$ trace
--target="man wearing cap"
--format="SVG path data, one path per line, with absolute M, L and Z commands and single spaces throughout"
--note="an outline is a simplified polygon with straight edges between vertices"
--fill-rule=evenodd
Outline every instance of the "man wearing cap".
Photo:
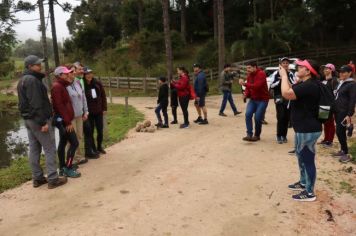
M 225 117 L 227 116 L 224 112 L 227 102 L 229 102 L 235 116 L 242 113 L 237 110 L 237 109 L 232 96 L 232 86 L 235 75 L 236 74 L 232 73 L 232 69 L 230 64 L 225 64 L 224 66 L 224 70 L 221 72 L 220 77 L 220 88 L 223 93 L 223 98 L 219 113 L 219 115 Z
M 301 81 L 292 87 L 288 79 L 287 71 L 281 66 L 279 68 L 279 72 L 281 77 L 282 83 L 281 87 L 282 95 L 285 99 L 292 100 L 291 105 L 291 120 L 293 128 L 295 132 L 295 144 L 300 173 L 300 180 L 297 182 L 288 186 L 289 189 L 293 191 L 300 191 L 298 194 L 292 195 L 292 199 L 298 201 L 315 201 L 316 197 L 314 191 L 314 187 L 316 179 L 315 152 L 315 145 L 321 134 L 322 128 L 321 122 L 318 119 L 320 94 L 319 75 L 318 73 L 319 67 L 314 61 L 307 59 L 309 60 L 298 61 L 296 62 L 298 66 L 298 75 Z
M 335 76 L 335 67 L 333 64 L 329 63 L 324 66 L 323 72 L 324 74 L 324 80 L 321 82 L 324 84 L 334 93 L 338 85 L 338 80 Z M 335 124 L 334 115 L 332 114 L 330 119 L 324 123 L 324 138 L 319 144 L 323 145 L 325 147 L 330 147 L 332 146 L 335 134 Z
M 77 149 L 79 144 L 72 122 L 74 118 L 74 111 L 70 96 L 66 88 L 71 84 L 69 74 L 74 72 L 63 66 L 55 68 L 54 74 L 56 79 L 51 90 L 51 95 L 53 104 L 54 116 L 55 124 L 59 131 L 60 140 L 58 147 L 58 156 L 59 160 L 60 174 L 64 175 L 68 177 L 76 178 L 82 176 L 73 165 L 73 160 Z M 70 143 L 67 153 L 67 159 L 65 159 L 65 149 L 68 142 Z
M 352 69 L 349 65 L 345 65 L 340 68 L 339 78 L 340 82 L 335 92 L 335 102 L 333 105 L 333 109 L 335 113 L 336 129 L 336 134 L 338 139 L 341 146 L 341 150 L 333 155 L 336 157 L 339 157 L 340 162 L 344 162 L 345 163 L 351 160 L 350 156 L 348 154 L 348 149 L 346 133 L 347 129 L 352 129 L 353 128 L 351 117 L 354 115 L 356 102 L 356 84 L 352 76 Z
M 277 120 L 277 135 L 276 139 L 279 144 L 287 143 L 287 137 L 288 129 L 290 118 L 290 101 L 282 97 L 281 88 L 281 78 L 278 70 L 271 75 L 274 79 L 270 88 L 274 90 L 274 98 L 276 110 Z M 280 59 L 280 65 L 287 71 L 289 83 L 291 84 L 295 84 L 295 80 L 294 75 L 289 69 L 290 62 L 288 57 L 284 57 Z
M 29 142 L 29 158 L 30 166 L 32 171 L 33 185 L 36 188 L 48 182 L 48 188 L 53 189 L 66 183 L 67 179 L 58 177 L 56 162 L 56 148 L 54 130 L 52 126 L 52 108 L 48 97 L 47 90 L 42 81 L 45 76 L 41 71 L 43 59 L 38 58 L 37 56 L 32 55 L 25 58 L 24 62 L 25 70 L 22 77 L 19 82 L 17 87 L 19 103 L 19 110 L 21 115 L 25 121 L 25 125 L 27 130 Z M 43 171 L 40 165 L 40 155 L 43 147 L 46 159 L 47 179 L 44 176 Z
M 194 88 L 196 95 L 195 102 L 195 106 L 198 114 L 198 118 L 193 122 L 200 124 L 200 125 L 204 125 L 208 124 L 207 115 L 207 109 L 205 105 L 205 99 L 207 91 L 208 85 L 207 86 L 206 76 L 204 72 L 199 64 L 194 64 L 193 67 L 194 73 L 196 77 L 194 83 Z M 204 115 L 204 119 L 202 119 L 202 111 Z

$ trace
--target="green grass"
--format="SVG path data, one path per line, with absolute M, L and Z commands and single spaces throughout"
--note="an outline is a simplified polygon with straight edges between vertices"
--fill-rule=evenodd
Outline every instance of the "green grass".
M 142 121 L 144 119 L 144 115 L 136 110 L 134 107 L 130 106 L 129 105 L 128 114 L 126 114 L 124 105 L 113 104 L 109 104 L 108 111 L 107 119 L 108 127 L 108 134 L 104 141 L 104 146 L 109 146 L 120 141 L 124 139 L 128 131 L 135 126 L 138 121 Z M 4 168 L 0 168 L 0 193 L 4 191 L 18 186 L 30 180 L 31 180 L 31 170 L 28 162 L 28 158 L 19 158 L 12 161 L 9 167 Z M 44 159 L 41 162 L 42 167 L 44 168 Z
M 4 94 L 3 91 L 11 87 L 11 86 L 14 81 L 15 80 L 1 80 L 0 78 L 0 110 L 3 111 L 8 111 L 17 110 L 17 97 L 14 95 L 8 94 Z
M 343 181 L 341 181 L 340 183 L 339 181 L 341 193 L 342 192 L 348 193 L 354 195 L 356 194 L 354 190 L 354 186 L 347 182 Z
M 351 141 L 351 143 L 349 151 L 352 156 L 352 163 L 355 164 L 356 164 L 356 140 L 352 140 L 354 141 Z

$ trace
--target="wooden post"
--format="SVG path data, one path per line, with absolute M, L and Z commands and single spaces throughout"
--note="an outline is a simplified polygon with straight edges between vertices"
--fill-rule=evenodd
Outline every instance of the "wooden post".
M 125 96 L 125 111 L 126 115 L 129 115 L 128 102 L 128 96 Z
M 109 93 L 110 103 L 112 104 L 113 103 L 112 96 L 111 88 L 109 88 Z
M 120 88 L 120 77 L 118 77 L 118 88 Z
M 109 83 L 109 89 L 111 89 L 111 79 L 112 78 L 108 77 Z
M 130 82 L 130 77 L 127 78 L 128 87 L 129 91 L 131 89 Z
M 143 81 L 143 90 L 146 95 L 147 92 L 147 78 L 145 77 Z
M 119 78 L 117 76 L 116 81 L 117 83 L 116 88 L 119 88 Z

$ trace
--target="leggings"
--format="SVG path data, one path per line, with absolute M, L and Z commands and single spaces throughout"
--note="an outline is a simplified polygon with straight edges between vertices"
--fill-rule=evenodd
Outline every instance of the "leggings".
M 59 166 L 61 170 L 64 167 L 71 168 L 72 166 L 74 156 L 79 144 L 75 131 L 69 132 L 67 132 L 67 131 L 63 123 L 64 122 L 57 122 L 56 127 L 58 128 L 59 132 L 60 139 L 58 147 L 58 150 Z M 67 159 L 65 162 L 65 149 L 68 142 L 70 143 L 69 147 L 67 151 Z

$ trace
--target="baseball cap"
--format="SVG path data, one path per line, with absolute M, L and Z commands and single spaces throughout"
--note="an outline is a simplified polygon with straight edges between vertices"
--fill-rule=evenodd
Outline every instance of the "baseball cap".
M 327 64 L 323 67 L 331 69 L 333 71 L 335 71 L 335 66 L 333 64 L 329 63 Z
M 89 69 L 91 68 L 85 67 L 84 70 L 84 74 L 87 74 L 93 72 L 93 70 Z
M 352 68 L 348 65 L 343 65 L 342 67 L 341 65 L 340 72 L 352 72 Z
M 289 62 L 290 62 L 290 59 L 287 57 L 283 57 L 278 59 L 280 60 L 278 61 L 282 62 L 286 60 Z
M 40 64 L 46 60 L 39 58 L 38 56 L 32 55 L 30 55 L 28 56 L 24 59 L 24 62 L 25 68 L 29 68 L 27 67 L 31 65 L 36 65 Z
M 72 72 L 74 70 L 69 70 L 68 68 L 63 66 L 60 66 L 56 68 L 54 72 L 55 77 L 56 76 L 60 76 L 62 74 L 68 74 Z
M 318 74 L 316 70 L 312 67 L 308 60 L 300 60 L 296 61 L 296 64 L 299 66 L 303 66 L 307 68 L 313 75 L 318 76 Z

